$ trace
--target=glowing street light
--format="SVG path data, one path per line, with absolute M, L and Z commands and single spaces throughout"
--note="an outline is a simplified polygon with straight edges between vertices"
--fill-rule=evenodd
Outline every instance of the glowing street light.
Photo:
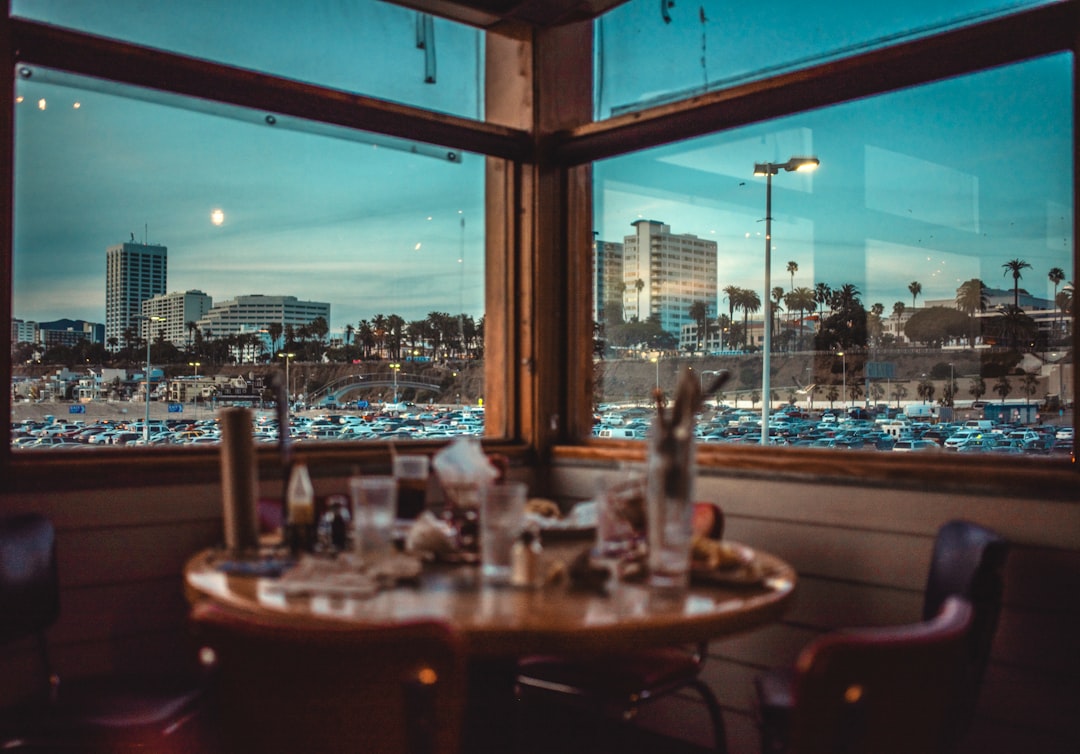
M 655 389 L 659 392 L 659 355 L 656 356 L 652 357 L 651 356 L 650 361 L 656 365 Z
M 846 357 L 845 352 L 842 351 L 838 353 L 842 358 L 842 398 L 844 402 L 845 414 L 846 416 L 847 410 L 846 379 Z
M 291 352 L 278 352 L 277 357 L 285 359 L 285 373 L 286 395 L 286 402 L 291 411 L 291 390 L 290 369 L 289 371 L 290 362 L 295 356 L 295 354 Z
M 815 170 L 821 162 L 815 157 L 792 157 L 785 163 L 755 163 L 754 176 L 766 176 L 766 211 L 764 295 L 762 298 L 764 335 L 763 342 L 763 354 L 761 444 L 766 445 L 769 439 L 769 429 L 768 425 L 771 396 L 770 372 L 771 366 L 771 326 L 772 320 L 771 301 L 771 194 L 772 176 L 783 170 L 789 172 L 803 172 Z
M 197 379 L 198 375 L 198 369 L 200 365 L 201 367 L 201 362 L 196 361 L 194 362 L 188 362 L 188 365 L 194 367 L 195 371 L 194 375 Z
M 387 366 L 393 371 L 394 404 L 398 404 L 398 373 L 402 365 L 398 363 L 392 363 Z

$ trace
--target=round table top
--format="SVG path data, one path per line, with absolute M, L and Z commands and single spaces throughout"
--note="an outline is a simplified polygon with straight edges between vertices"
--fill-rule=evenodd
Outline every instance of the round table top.
M 239 574 L 221 565 L 230 561 L 221 550 L 204 550 L 190 559 L 184 571 L 188 600 L 210 599 L 244 610 L 369 623 L 391 623 L 425 619 L 444 620 L 461 634 L 470 657 L 505 657 L 536 653 L 589 654 L 704 641 L 753 628 L 779 619 L 793 594 L 797 575 L 787 563 L 765 552 L 755 551 L 753 578 L 722 572 L 696 574 L 687 590 L 673 593 L 651 589 L 647 584 L 623 581 L 604 589 L 576 587 L 566 578 L 549 580 L 542 586 L 524 588 L 484 583 L 477 565 L 425 564 L 416 578 L 365 596 L 314 588 L 299 592 L 283 589 L 278 578 Z M 541 565 L 544 573 L 556 572 L 589 545 L 578 542 L 546 545 Z

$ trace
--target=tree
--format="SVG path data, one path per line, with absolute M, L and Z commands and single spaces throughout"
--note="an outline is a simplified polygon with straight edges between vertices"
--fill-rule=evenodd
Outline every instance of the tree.
M 1000 396 L 1002 404 L 1004 403 L 1006 397 L 1010 394 L 1012 389 L 1010 381 L 1006 375 L 1001 375 L 994 386 L 994 392 Z
M 831 287 L 825 283 L 816 283 L 814 290 L 815 301 L 819 307 L 819 318 L 824 312 L 824 307 L 831 301 L 832 297 Z
M 804 326 L 805 312 L 814 310 L 816 302 L 815 294 L 812 289 L 805 287 L 800 287 L 791 291 L 785 298 L 785 303 L 789 311 L 799 311 L 799 347 L 802 348 L 802 342 Z
M 1056 305 L 1058 298 L 1058 287 L 1065 278 L 1065 273 L 1060 267 L 1054 267 L 1048 272 L 1048 277 L 1054 287 L 1054 297 L 1053 299 Z M 1060 320 L 1060 308 L 1056 319 Z
M 917 385 L 916 390 L 917 394 L 924 402 L 928 402 L 932 400 L 935 392 L 935 386 L 929 379 L 924 376 Z
M 867 314 L 861 302 L 858 288 L 851 284 L 845 284 L 831 294 L 831 305 L 832 313 L 822 321 L 815 337 L 815 348 L 820 351 L 828 351 L 833 352 L 850 348 L 861 348 L 867 345 Z
M 944 307 L 929 307 L 915 312 L 905 324 L 904 329 L 905 335 L 914 342 L 922 343 L 930 347 L 939 347 L 945 344 L 950 339 L 964 336 L 969 330 L 969 316 L 957 310 Z
M 274 322 L 266 325 L 265 329 L 270 336 L 271 340 L 271 350 L 275 350 L 277 341 L 284 334 L 284 327 L 282 323 L 278 322 Z M 284 348 L 284 343 L 282 343 L 282 347 Z
M 971 378 L 968 389 L 968 391 L 974 398 L 977 402 L 987 391 L 985 380 L 980 376 L 976 376 Z
M 744 311 L 743 334 L 743 338 L 744 348 L 748 345 L 749 328 L 748 321 L 748 317 L 751 312 L 756 313 L 761 308 L 761 300 L 757 292 L 751 289 L 739 288 L 737 296 L 737 306 Z
M 791 285 L 789 290 L 794 291 L 794 274 L 798 271 L 799 267 L 796 261 L 788 261 L 786 267 L 787 271 L 791 277 Z
M 1025 395 L 1029 403 L 1032 396 L 1037 392 L 1038 386 L 1038 376 L 1029 372 L 1024 374 L 1021 388 Z
M 974 346 L 978 333 L 979 320 L 975 315 L 985 311 L 987 307 L 986 287 L 980 279 L 972 278 L 960 285 L 957 290 L 956 297 L 957 308 L 968 315 L 970 326 L 968 336 L 970 346 Z
M 917 297 L 921 294 L 922 290 L 922 285 L 917 281 L 912 281 L 908 286 L 908 290 L 912 295 L 913 299 L 913 303 L 912 305 L 913 309 L 916 308 L 916 301 Z
M 773 302 L 773 309 L 775 316 L 775 323 L 774 334 L 779 333 L 780 314 L 781 308 L 780 304 L 783 299 L 784 292 L 781 286 L 774 286 L 771 291 L 771 298 Z M 774 323 L 771 317 L 770 326 Z
M 903 301 L 898 301 L 894 303 L 892 311 L 893 316 L 897 317 L 898 319 L 902 317 L 906 310 L 906 305 Z
M 1030 264 L 1020 259 L 1013 259 L 1001 265 L 1005 270 L 1004 275 L 1012 275 L 1014 286 L 1014 307 L 1019 309 L 1018 297 L 1019 287 L 1019 282 L 1022 278 L 1022 270 L 1031 268 Z
M 690 305 L 688 312 L 689 317 L 697 323 L 697 331 L 696 336 L 697 350 L 703 350 L 703 342 L 707 342 L 708 307 L 704 301 L 696 301 Z
M 839 386 L 832 384 L 826 389 L 825 398 L 829 401 L 830 409 L 832 408 L 834 403 L 840 396 Z
M 903 385 L 897 384 L 893 387 L 892 396 L 896 400 L 898 410 L 900 406 L 900 401 L 908 395 L 908 389 Z
M 642 320 L 641 314 L 640 299 L 641 292 L 645 286 L 644 280 L 639 277 L 634 281 L 634 285 L 636 292 L 636 309 L 635 316 L 640 320 Z

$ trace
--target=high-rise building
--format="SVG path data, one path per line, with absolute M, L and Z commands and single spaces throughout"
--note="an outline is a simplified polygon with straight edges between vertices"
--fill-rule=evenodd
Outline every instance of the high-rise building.
M 211 310 L 213 303 L 212 298 L 201 290 L 189 290 L 182 292 L 176 292 L 155 296 L 142 302 L 142 314 L 147 318 L 140 322 L 144 331 L 149 323 L 150 339 L 156 339 L 159 333 L 168 341 L 180 348 L 190 346 L 194 339 L 194 333 L 189 324 L 195 325 Z M 140 332 L 140 336 L 145 336 L 145 332 Z
M 595 240 L 594 245 L 593 268 L 593 294 L 594 320 L 602 324 L 611 321 L 624 322 L 623 309 L 623 287 L 624 283 L 623 264 L 623 243 Z
M 143 301 L 166 292 L 167 276 L 167 247 L 131 241 L 107 248 L 106 311 L 105 335 L 107 348 L 117 350 L 125 345 L 125 331 L 139 333 Z
M 717 314 L 718 280 L 717 243 L 689 234 L 672 234 L 670 226 L 654 220 L 639 220 L 632 223 L 636 232 L 624 238 L 623 252 L 624 314 L 627 320 L 637 317 L 640 322 L 654 317 L 663 330 L 678 336 L 683 325 L 696 321 L 690 316 L 691 306 L 697 302 L 705 303 L 707 318 L 714 319 Z

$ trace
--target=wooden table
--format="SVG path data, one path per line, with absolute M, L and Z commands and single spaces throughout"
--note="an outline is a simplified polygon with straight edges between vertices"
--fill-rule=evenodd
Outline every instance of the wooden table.
M 388 623 L 422 618 L 444 620 L 462 635 L 469 658 L 491 660 L 545 652 L 594 654 L 642 647 L 696 642 L 730 635 L 778 620 L 793 594 L 797 579 L 793 568 L 777 558 L 759 550 L 756 554 L 769 577 L 756 586 L 693 582 L 689 590 L 674 596 L 656 593 L 643 583 L 621 583 L 609 590 L 573 588 L 566 579 L 540 587 L 527 589 L 484 584 L 475 565 L 425 565 L 417 582 L 402 584 L 365 598 L 311 594 L 287 596 L 274 588 L 274 579 L 224 574 L 215 566 L 224 556 L 208 549 L 190 559 L 184 571 L 189 600 L 212 599 L 244 610 L 278 612 L 360 622 Z M 549 570 L 561 562 L 567 563 L 590 542 L 572 541 L 545 545 L 543 568 Z

